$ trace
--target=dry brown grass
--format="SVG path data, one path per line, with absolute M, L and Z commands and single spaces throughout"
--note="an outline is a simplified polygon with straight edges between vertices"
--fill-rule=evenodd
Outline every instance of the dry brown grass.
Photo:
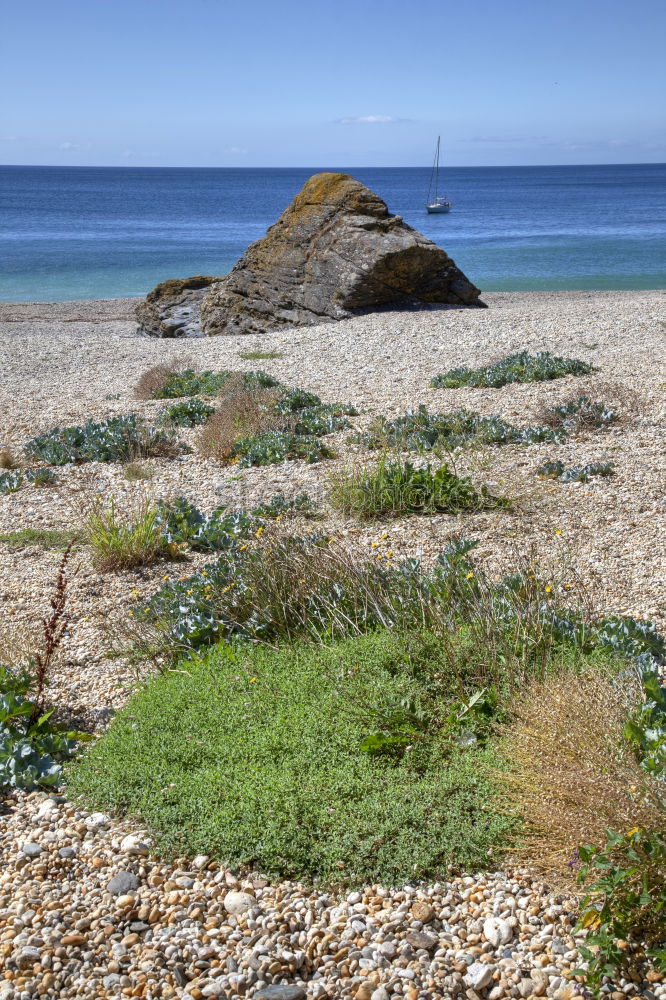
M 226 463 L 231 457 L 235 442 L 241 437 L 252 435 L 271 430 L 288 430 L 289 418 L 274 411 L 273 406 L 279 395 L 273 390 L 256 387 L 248 387 L 240 374 L 234 374 L 228 379 L 216 400 L 216 411 L 201 428 L 197 441 L 197 448 L 204 457 L 211 457 Z
M 623 736 L 623 726 L 640 696 L 637 682 L 612 677 L 600 668 L 581 672 L 564 672 L 531 682 L 513 704 L 513 721 L 505 728 L 504 741 L 509 770 L 497 775 L 511 805 L 525 822 L 527 830 L 519 851 L 533 864 L 564 882 L 573 882 L 576 873 L 570 865 L 579 844 L 603 845 L 607 828 L 623 832 L 633 827 L 657 828 L 664 818 L 650 790 L 649 781 Z
M 547 426 L 558 427 L 562 425 L 562 416 L 556 412 L 556 407 L 577 401 L 582 395 L 587 395 L 592 403 L 601 403 L 616 414 L 612 423 L 615 427 L 629 425 L 640 412 L 641 404 L 639 395 L 630 387 L 620 383 L 610 382 L 596 382 L 589 392 L 572 392 L 558 401 L 554 407 L 552 399 L 544 403 L 536 415 L 537 421 Z M 600 424 L 597 415 L 592 408 L 583 408 L 575 416 L 575 431 L 582 431 L 599 428 Z
M 140 377 L 134 391 L 134 398 L 141 400 L 149 400 L 161 398 L 161 393 L 170 376 L 188 369 L 198 370 L 189 355 L 180 355 L 167 362 L 161 363 L 146 370 Z
M 0 469 L 10 470 L 18 468 L 19 464 L 12 451 L 8 446 L 0 447 Z

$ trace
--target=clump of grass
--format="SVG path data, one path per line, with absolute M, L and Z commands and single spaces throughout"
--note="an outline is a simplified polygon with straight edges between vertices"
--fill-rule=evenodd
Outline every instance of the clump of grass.
M 27 528 L 17 531 L 0 534 L 0 543 L 4 543 L 11 549 L 18 549 L 30 546 L 38 546 L 45 549 L 66 549 L 79 533 L 70 529 L 39 529 Z
M 135 511 L 120 513 L 114 497 L 112 497 L 106 502 L 99 498 L 93 504 L 84 528 L 84 539 L 91 546 L 94 564 L 102 571 L 126 570 L 155 563 L 164 555 L 165 545 L 157 507 L 146 501 Z
M 564 431 L 541 426 L 521 428 L 513 426 L 498 415 L 487 417 L 472 411 L 460 409 L 444 414 L 430 414 L 425 406 L 421 405 L 417 410 L 409 410 L 403 415 L 392 420 L 380 416 L 372 425 L 368 432 L 359 436 L 358 441 L 370 449 L 389 448 L 400 450 L 429 451 L 440 448 L 448 450 L 492 444 L 528 444 L 546 442 L 558 442 L 564 435 Z
M 123 472 L 125 479 L 131 482 L 151 480 L 155 475 L 155 467 L 145 462 L 134 461 L 130 461 L 123 464 Z
M 625 830 L 638 826 L 659 828 L 661 817 L 646 774 L 636 759 L 625 737 L 625 728 L 640 699 L 640 691 L 626 671 L 613 675 L 596 668 L 533 680 L 512 704 L 512 721 L 506 728 L 504 746 L 507 765 L 498 776 L 514 809 L 528 823 L 521 847 L 531 862 L 562 877 L 576 877 L 578 848 L 581 843 L 604 844 L 606 829 Z
M 0 449 L 0 469 L 7 470 L 11 470 L 17 468 L 19 464 L 11 448 L 7 446 L 2 446 Z
M 198 449 L 204 457 L 210 457 L 226 463 L 233 458 L 235 442 L 241 437 L 255 435 L 271 430 L 282 429 L 286 422 L 284 416 L 275 410 L 276 394 L 271 389 L 251 388 L 240 379 L 230 379 L 224 393 L 220 394 L 215 411 L 209 418 L 199 433 L 197 444 Z
M 99 808 L 123 808 L 128 802 L 156 836 L 159 849 L 171 855 L 204 852 L 234 867 L 247 864 L 277 876 L 401 884 L 409 880 L 440 876 L 450 862 L 472 869 L 487 863 L 487 850 L 506 840 L 510 822 L 494 810 L 492 781 L 486 776 L 496 755 L 482 746 L 464 749 L 448 737 L 447 711 L 458 698 L 455 679 L 443 647 L 427 633 L 405 636 L 383 632 L 341 642 L 329 648 L 298 646 L 285 649 L 247 648 L 238 653 L 222 646 L 151 682 L 117 715 L 108 731 L 68 774 L 69 788 Z M 409 733 L 411 741 L 391 742 L 391 733 Z M 369 744 L 383 733 L 387 742 L 373 752 Z
M 171 362 L 166 362 L 153 366 L 142 373 L 135 388 L 134 395 L 136 399 L 147 400 L 163 398 L 162 392 L 172 376 L 176 375 L 184 370 L 193 370 L 191 360 L 187 355 L 174 358 Z
M 56 428 L 29 441 L 25 448 L 26 453 L 51 465 L 61 465 L 94 461 L 103 462 L 120 462 L 151 455 L 173 455 L 178 449 L 172 434 L 165 430 L 149 426 L 134 414 L 121 417 L 113 417 L 98 423 L 89 420 L 85 425 Z
M 608 477 L 614 475 L 614 465 L 610 463 L 589 463 L 585 465 L 575 465 L 567 468 L 561 460 L 548 460 L 536 469 L 536 473 L 542 478 L 552 478 L 564 483 L 580 482 L 585 483 L 595 476 Z
M 332 473 L 329 478 L 329 500 L 332 506 L 351 516 L 364 519 L 415 514 L 456 513 L 508 506 L 507 501 L 491 495 L 485 486 L 478 492 L 469 479 L 459 477 L 445 464 L 434 470 L 430 465 L 419 467 L 398 457 L 392 460 L 384 453 L 373 467 L 352 466 Z
M 429 385 L 434 388 L 481 387 L 499 387 L 512 383 L 521 383 L 553 380 L 568 375 L 583 376 L 595 370 L 591 364 L 575 359 L 569 359 L 555 356 L 548 352 L 540 352 L 532 356 L 526 350 L 509 356 L 493 364 L 476 368 L 460 367 L 434 377 Z
M 274 349 L 272 350 L 266 350 L 242 351 L 237 354 L 242 360 L 270 360 L 280 358 L 284 356 L 284 353 Z

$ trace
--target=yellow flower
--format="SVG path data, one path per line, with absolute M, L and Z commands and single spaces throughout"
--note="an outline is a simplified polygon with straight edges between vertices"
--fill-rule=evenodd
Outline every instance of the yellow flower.
M 548 593 L 550 593 L 552 589 L 551 585 L 549 584 L 547 584 L 545 588 L 545 592 Z
M 631 837 L 640 832 L 640 828 L 639 827 L 635 827 L 626 833 L 626 837 Z
M 187 595 L 192 595 L 193 593 L 193 589 L 190 589 L 186 591 Z
M 131 592 L 134 597 L 138 596 L 138 591 L 136 588 L 132 588 L 132 590 Z
M 166 581 L 169 579 L 168 573 L 163 576 L 163 580 Z
M 260 538 L 263 533 L 265 527 L 261 526 L 256 530 L 255 535 L 255 537 Z
M 248 548 L 247 544 L 245 544 L 240 547 L 240 552 Z
M 255 683 L 257 681 L 257 677 L 252 677 L 249 682 L 251 683 Z
M 467 576 L 465 577 L 469 580 L 473 578 L 474 576 L 473 572 L 468 572 Z
M 558 536 L 559 536 L 563 533 L 559 529 L 555 531 L 555 535 Z
M 373 541 L 372 543 L 372 547 L 374 548 L 379 546 L 380 543 L 377 541 Z
M 387 552 L 387 556 L 389 557 L 393 556 L 393 552 L 394 551 L 390 550 Z

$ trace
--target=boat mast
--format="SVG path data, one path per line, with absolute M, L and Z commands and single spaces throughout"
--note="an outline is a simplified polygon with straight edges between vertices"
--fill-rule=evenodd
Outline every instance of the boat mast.
M 440 141 L 441 137 L 438 136 L 436 151 L 435 179 L 435 204 L 438 200 L 438 183 L 439 167 L 440 145 Z

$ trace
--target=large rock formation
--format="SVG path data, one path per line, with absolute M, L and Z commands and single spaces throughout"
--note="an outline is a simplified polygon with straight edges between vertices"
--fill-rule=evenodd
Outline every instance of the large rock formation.
M 227 277 L 212 282 L 201 296 L 201 332 L 208 335 L 261 333 L 280 326 L 293 326 L 337 320 L 384 306 L 440 303 L 481 306 L 480 293 L 442 249 L 405 223 L 400 216 L 391 215 L 383 201 L 360 182 L 345 174 L 322 173 L 312 176 L 264 238 L 252 244 Z M 166 282 L 149 294 L 150 315 L 159 314 L 161 328 L 185 330 L 165 314 L 166 297 L 159 291 L 172 283 Z M 142 304 L 137 311 L 143 332 L 152 333 L 156 324 L 147 325 L 148 304 Z

